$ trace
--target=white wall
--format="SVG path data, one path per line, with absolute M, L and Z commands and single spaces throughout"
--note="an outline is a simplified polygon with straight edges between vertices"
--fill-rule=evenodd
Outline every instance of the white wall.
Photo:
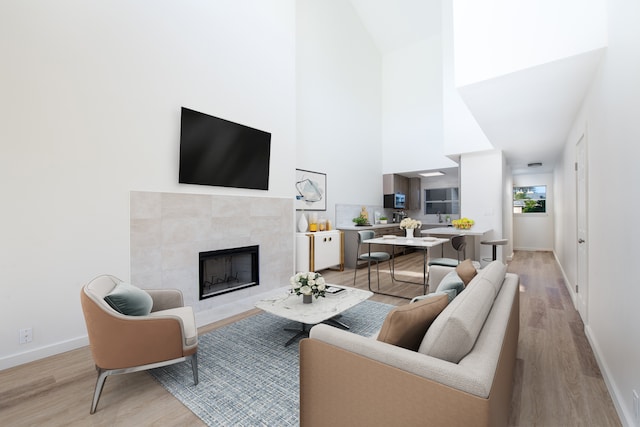
M 335 204 L 382 205 L 382 143 L 381 136 L 382 106 L 381 56 L 349 2 L 338 0 L 300 0 L 296 2 L 297 14 L 297 150 L 296 164 L 297 168 L 327 173 L 327 211 L 318 213 L 335 222 Z
M 382 126 L 383 148 L 382 152 L 383 164 L 383 173 L 398 173 L 452 167 L 457 165 L 444 155 L 443 134 L 443 98 L 442 37 L 436 36 L 415 43 L 387 54 L 383 57 L 383 117 Z
M 451 156 L 472 152 L 490 150 L 494 148 L 487 138 L 460 95 L 457 89 L 455 80 L 454 43 L 453 12 L 453 0 L 442 0 L 442 56 L 443 78 L 442 84 L 443 98 L 443 150 L 446 155 Z
M 488 0 L 480 2 L 473 0 L 453 0 L 454 29 L 456 36 L 455 62 L 456 66 L 455 78 L 457 86 L 463 86 L 534 66 L 554 61 L 605 46 L 607 37 L 607 29 L 602 17 L 606 15 L 606 0 L 564 0 L 560 2 L 552 0 L 539 0 L 532 2 L 515 2 L 508 0 Z
M 503 238 L 503 192 L 505 176 L 505 162 L 502 152 L 498 150 L 462 154 L 460 164 L 461 212 L 461 217 L 466 217 L 474 220 L 476 228 L 487 228 L 493 231 L 484 235 L 484 239 L 494 239 Z M 485 245 L 476 245 L 475 253 L 480 255 L 475 258 L 490 258 L 492 254 L 492 247 Z M 498 259 L 505 261 L 504 248 L 498 247 Z
M 635 185 L 640 181 L 640 170 L 637 166 L 636 146 L 640 136 L 640 124 L 636 113 L 640 110 L 640 85 L 638 81 L 640 69 L 640 3 L 623 0 L 607 0 L 607 8 L 609 45 L 602 64 L 580 113 L 567 140 L 557 183 L 561 188 L 565 204 L 557 219 L 561 222 L 556 229 L 556 253 L 569 280 L 575 280 L 576 261 L 575 248 L 575 180 L 572 164 L 575 160 L 575 144 L 586 129 L 588 165 L 588 274 L 589 282 L 587 335 L 593 346 L 608 385 L 625 425 L 637 425 L 639 420 L 634 416 L 632 390 L 640 391 L 640 370 L 637 365 L 640 358 L 640 343 L 636 326 L 640 324 L 640 287 L 637 279 L 640 275 L 640 250 L 636 243 L 640 237 L 640 229 L 635 226 L 635 215 L 640 209 L 640 199 Z
M 0 3 L 0 53 L 3 63 L 0 84 L 0 192 L 4 199 L 0 213 L 0 268 L 3 274 L 0 308 L 0 369 L 18 361 L 28 361 L 86 343 L 86 333 L 79 302 L 79 291 L 82 284 L 99 274 L 106 273 L 129 279 L 129 192 L 133 190 L 229 194 L 274 197 L 293 197 L 295 154 L 295 3 L 291 0 L 217 1 L 213 4 L 193 1 L 174 3 L 143 0 L 132 2 L 89 2 L 69 0 L 54 3 L 37 1 L 7 1 Z M 272 132 L 270 190 L 266 192 L 177 184 L 180 109 L 182 105 Z M 18 328 L 33 327 L 33 343 L 18 345 Z
M 554 206 L 555 202 L 554 191 L 554 177 L 552 173 L 541 173 L 539 174 L 521 174 L 513 176 L 513 186 L 538 186 L 542 185 L 546 186 L 546 213 L 512 214 L 513 218 L 513 250 L 538 250 L 551 251 L 554 247 Z M 513 197 L 513 190 L 510 196 L 511 201 Z

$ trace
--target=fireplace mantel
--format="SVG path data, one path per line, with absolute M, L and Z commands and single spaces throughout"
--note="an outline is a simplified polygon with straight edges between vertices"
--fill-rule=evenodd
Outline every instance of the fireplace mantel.
M 132 191 L 130 195 L 130 232 L 131 282 L 143 288 L 178 288 L 183 292 L 185 304 L 193 307 L 198 319 L 224 318 L 217 313 L 231 315 L 238 312 L 235 306 L 241 301 L 258 300 L 258 295 L 287 285 L 294 268 L 294 238 L 293 199 L 278 198 Z M 199 300 L 199 253 L 208 251 L 253 245 L 260 245 L 260 286 L 247 288 L 203 300 Z

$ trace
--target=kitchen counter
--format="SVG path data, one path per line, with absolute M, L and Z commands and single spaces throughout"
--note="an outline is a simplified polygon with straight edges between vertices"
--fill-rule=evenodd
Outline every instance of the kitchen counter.
M 370 229 L 393 228 L 399 228 L 400 223 L 389 223 L 385 224 L 374 224 L 366 226 L 356 226 L 355 224 L 351 225 L 341 226 L 337 226 L 336 229 L 342 230 L 355 231 L 366 230 Z M 446 223 L 423 223 L 423 227 L 429 227 L 429 228 L 446 226 Z
M 474 225 L 471 229 L 457 229 L 454 227 L 441 227 L 421 230 L 421 235 L 440 236 L 444 236 L 465 235 L 470 237 L 467 240 L 466 257 L 480 262 L 480 253 L 481 251 L 480 242 L 486 234 L 492 232 L 493 230 L 489 228 L 482 228 Z M 455 259 L 457 258 L 457 254 L 452 247 L 446 248 L 446 245 L 443 245 L 443 251 L 442 256 Z
M 471 227 L 471 229 L 457 229 L 454 227 L 438 227 L 424 230 L 420 230 L 422 234 L 433 235 L 460 235 L 481 236 L 493 230 L 475 227 Z

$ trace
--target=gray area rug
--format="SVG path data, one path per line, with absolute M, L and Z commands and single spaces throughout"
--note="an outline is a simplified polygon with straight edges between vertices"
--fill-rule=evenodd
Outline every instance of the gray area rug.
M 298 328 L 300 324 L 266 313 L 261 313 L 208 333 L 199 337 L 199 384 L 194 386 L 191 368 L 188 362 L 149 371 L 165 388 L 207 424 L 211 426 L 295 426 L 299 424 L 299 370 L 298 347 L 296 343 L 287 347 L 283 346 L 294 333 L 282 329 L 287 328 Z M 394 306 L 366 300 L 343 313 L 340 321 L 350 326 L 350 332 L 366 336 L 374 334 L 381 326 L 386 315 Z

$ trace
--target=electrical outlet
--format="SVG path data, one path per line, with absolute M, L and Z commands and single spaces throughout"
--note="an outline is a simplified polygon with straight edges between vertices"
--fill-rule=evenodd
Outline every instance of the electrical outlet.
M 19 342 L 20 344 L 24 344 L 32 342 L 32 328 L 25 328 L 19 330 Z
M 638 392 L 635 390 L 633 390 L 633 403 L 635 420 L 638 421 L 640 420 L 640 400 Z

